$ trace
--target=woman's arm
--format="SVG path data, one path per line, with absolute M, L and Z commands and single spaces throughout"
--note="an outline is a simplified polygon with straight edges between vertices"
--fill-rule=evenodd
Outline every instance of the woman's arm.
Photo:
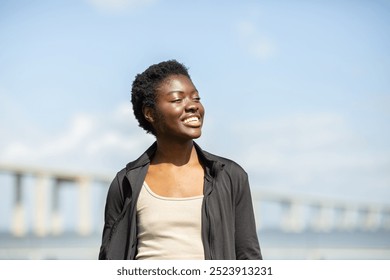
M 236 204 L 235 211 L 235 235 L 236 257 L 238 259 L 262 259 L 262 257 L 257 235 L 255 220 L 252 201 L 249 184 L 248 177 L 246 173 L 245 173 L 240 176 L 239 190 L 236 194 L 235 200 Z
M 109 238 L 111 234 L 112 227 L 115 221 L 122 211 L 123 207 L 123 193 L 120 186 L 119 179 L 119 172 L 112 182 L 108 191 L 105 208 L 104 221 L 104 225 L 102 237 L 102 243 L 100 248 L 99 257 L 100 260 L 107 259 L 107 251 L 109 242 Z

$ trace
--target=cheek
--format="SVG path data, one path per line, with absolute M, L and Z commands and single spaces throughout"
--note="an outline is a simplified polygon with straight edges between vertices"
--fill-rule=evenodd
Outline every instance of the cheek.
M 155 124 L 159 126 L 167 126 L 180 116 L 180 110 L 171 106 L 161 106 L 157 108 L 156 107 L 155 116 Z

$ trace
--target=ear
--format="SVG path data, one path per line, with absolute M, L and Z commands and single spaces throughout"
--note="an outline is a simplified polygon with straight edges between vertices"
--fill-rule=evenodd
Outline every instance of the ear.
M 154 121 L 154 109 L 148 106 L 144 106 L 143 109 L 143 113 L 145 118 L 148 122 L 153 123 Z

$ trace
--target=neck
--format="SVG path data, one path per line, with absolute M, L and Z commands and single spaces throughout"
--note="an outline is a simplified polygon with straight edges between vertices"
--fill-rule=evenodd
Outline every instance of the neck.
M 195 160 L 197 161 L 197 154 L 192 140 L 184 142 L 179 142 L 165 141 L 157 138 L 157 149 L 153 159 L 152 163 L 156 164 L 161 163 L 168 163 L 173 164 L 177 166 L 181 166 L 190 163 Z

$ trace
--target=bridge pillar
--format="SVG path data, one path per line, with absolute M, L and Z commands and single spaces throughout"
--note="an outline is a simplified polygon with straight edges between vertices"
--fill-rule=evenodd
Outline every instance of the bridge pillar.
M 260 229 L 262 229 L 263 224 L 262 215 L 262 208 L 263 204 L 261 200 L 262 199 L 253 199 L 252 204 L 253 204 L 255 219 L 257 233 Z
M 374 231 L 378 229 L 380 225 L 380 209 L 376 207 L 372 206 L 368 207 L 365 214 L 365 218 L 363 221 L 363 227 L 365 230 Z
M 382 209 L 382 223 L 381 227 L 386 230 L 390 230 L 390 208 L 386 209 Z
M 36 235 L 41 237 L 46 236 L 47 232 L 47 223 L 46 225 L 47 217 L 48 205 L 47 201 L 48 185 L 48 176 L 42 173 L 39 173 L 36 178 L 35 200 L 34 211 L 35 209 L 34 218 L 34 232 Z
M 289 200 L 290 201 L 285 201 L 281 202 L 283 206 L 284 210 L 283 216 L 282 219 L 282 224 L 281 226 L 284 231 L 291 232 L 300 232 L 304 229 L 303 216 L 303 207 L 299 201 Z
M 317 213 L 312 218 L 310 225 L 311 223 L 311 228 L 316 231 L 320 231 L 327 232 L 331 230 L 333 225 L 333 218 L 332 214 L 333 214 L 332 208 L 327 205 L 321 204 L 316 204 L 318 205 L 314 205 L 315 210 L 313 210 Z
M 91 179 L 88 177 L 81 177 L 77 179 L 79 186 L 79 218 L 78 231 L 80 235 L 87 235 L 91 234 L 92 230 L 92 225 L 91 221 L 92 217 L 91 209 L 92 205 L 91 200 Z
M 63 231 L 63 225 L 62 218 L 60 214 L 59 203 L 59 194 L 61 183 L 62 180 L 59 178 L 55 178 L 55 182 L 53 187 L 52 196 L 52 202 L 51 223 L 51 233 L 54 235 L 60 235 Z
M 16 236 L 20 237 L 24 236 L 26 232 L 25 215 L 25 211 L 23 202 L 23 198 L 22 191 L 23 193 L 22 184 L 22 176 L 24 176 L 20 173 L 16 173 L 14 174 L 15 178 L 15 197 L 13 213 L 12 225 L 11 230 L 13 235 Z
M 339 223 L 336 225 L 339 230 L 343 230 L 350 231 L 356 228 L 357 224 L 357 210 L 355 207 L 351 206 L 345 206 L 340 212 L 341 217 L 340 218 L 340 223 Z

